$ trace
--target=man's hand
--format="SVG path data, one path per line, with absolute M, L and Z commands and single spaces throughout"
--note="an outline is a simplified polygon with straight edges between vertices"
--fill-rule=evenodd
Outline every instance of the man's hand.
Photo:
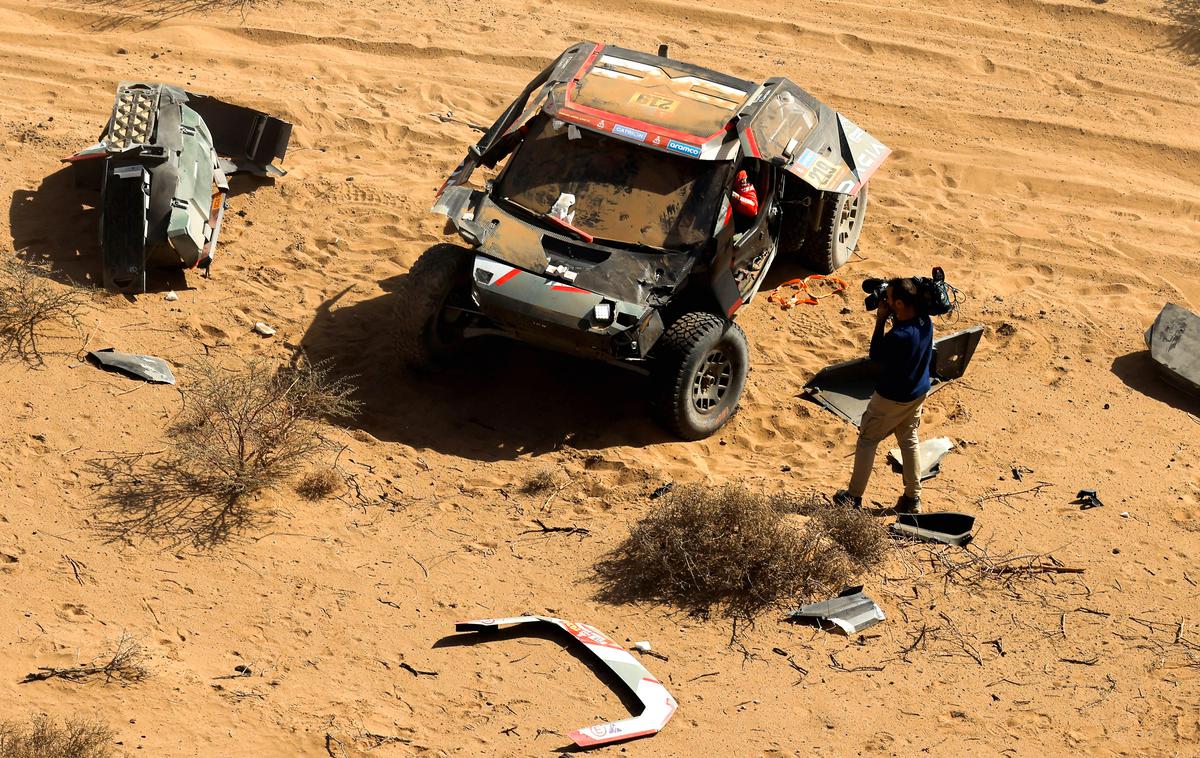
M 878 321 L 885 321 L 892 313 L 890 306 L 885 298 L 880 298 L 879 304 L 876 312 Z

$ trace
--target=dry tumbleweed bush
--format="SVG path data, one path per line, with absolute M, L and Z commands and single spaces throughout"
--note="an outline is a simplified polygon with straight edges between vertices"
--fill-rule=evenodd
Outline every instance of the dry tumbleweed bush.
M 29 725 L 12 721 L 0 722 L 0 758 L 107 758 L 112 755 L 111 745 L 116 737 L 113 730 L 99 721 L 70 717 L 61 726 L 54 720 L 43 714 L 32 716 Z
M 78 330 L 80 317 L 84 304 L 84 294 L 74 287 L 58 285 L 51 280 L 53 269 L 50 265 L 28 262 L 14 258 L 6 258 L 0 264 L 0 358 L 16 357 L 30 364 L 44 363 L 38 339 L 47 337 L 47 329 L 67 327 Z
M 531 475 L 523 481 L 518 489 L 519 494 L 534 497 L 548 493 L 557 488 L 560 483 L 560 476 L 551 469 L 544 469 Z
M 628 538 L 596 566 L 603 587 L 600 595 L 611 601 L 651 600 L 669 603 L 704 616 L 716 608 L 733 619 L 750 619 L 769 608 L 808 597 L 833 594 L 854 575 L 857 566 L 841 545 L 822 530 L 822 522 L 815 518 L 801 528 L 790 521 L 772 498 L 749 490 L 744 484 L 732 483 L 716 489 L 700 485 L 679 486 L 665 498 L 663 504 L 633 526 Z
M 296 484 L 295 491 L 303 498 L 310 501 L 319 501 L 331 495 L 345 486 L 344 478 L 334 466 L 317 468 L 305 473 Z
M 845 508 L 831 505 L 812 513 L 815 528 L 840 545 L 857 568 L 870 569 L 882 564 L 894 545 L 885 527 L 879 519 L 860 509 Z
M 115 681 L 123 684 L 138 683 L 150 675 L 145 663 L 147 656 L 144 648 L 136 638 L 123 634 L 117 642 L 112 652 L 101 655 L 89 662 L 65 668 L 49 667 L 39 667 L 38 671 L 27 674 L 22 683 L 58 678 L 74 682 L 82 682 L 94 677 L 103 677 L 105 684 Z
M 176 543 L 190 540 L 198 546 L 207 546 L 226 538 L 232 530 L 246 525 L 254 515 L 246 503 L 254 494 L 277 487 L 295 474 L 314 453 L 332 447 L 318 433 L 323 419 L 351 417 L 359 405 L 349 397 L 355 388 L 343 379 L 334 379 L 325 368 L 304 362 L 274 371 L 262 361 L 253 361 L 233 371 L 206 361 L 194 367 L 184 394 L 184 408 L 168 432 L 171 448 L 163 453 L 124 455 L 90 462 L 102 477 L 103 500 L 108 510 L 106 526 L 119 537 L 142 536 Z
M 304 362 L 275 372 L 259 360 L 233 372 L 209 362 L 198 364 L 184 396 L 184 410 L 168 432 L 175 443 L 175 452 L 191 465 L 218 475 L 220 493 L 231 500 L 275 486 L 295 473 L 309 455 L 329 445 L 317 434 L 315 422 L 323 419 L 351 417 L 357 410 L 357 403 L 348 397 L 355 389 L 342 379 L 333 379 L 325 368 Z

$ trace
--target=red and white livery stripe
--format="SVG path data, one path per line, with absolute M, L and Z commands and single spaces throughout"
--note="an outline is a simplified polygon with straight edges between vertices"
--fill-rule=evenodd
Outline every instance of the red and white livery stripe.
M 457 631 L 484 631 L 531 623 L 544 623 L 554 625 L 565 631 L 611 669 L 645 706 L 639 715 L 618 721 L 593 725 L 570 732 L 570 736 L 577 746 L 588 747 L 653 735 L 668 723 L 677 709 L 677 703 L 660 681 L 647 670 L 625 649 L 591 625 L 549 617 L 521 616 L 505 618 L 477 620 L 456 624 Z

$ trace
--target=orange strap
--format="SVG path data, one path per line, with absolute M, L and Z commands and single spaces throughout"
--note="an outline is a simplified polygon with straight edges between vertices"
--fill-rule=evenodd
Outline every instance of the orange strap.
M 783 310 L 787 310 L 799 304 L 816 305 L 823 298 L 846 291 L 848 287 L 848 283 L 838 277 L 814 274 L 807 277 L 787 281 L 778 286 L 768 297 L 768 301 L 780 305 Z M 823 295 L 817 296 L 812 294 L 808 289 L 808 282 L 814 280 L 826 280 L 834 283 L 837 288 Z M 795 291 L 789 295 L 782 292 L 786 288 L 790 288 Z

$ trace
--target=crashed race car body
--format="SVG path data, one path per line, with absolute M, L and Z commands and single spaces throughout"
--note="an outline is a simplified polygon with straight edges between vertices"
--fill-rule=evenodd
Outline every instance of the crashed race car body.
M 104 283 L 107 288 L 128 292 L 144 292 L 147 268 L 208 268 L 215 254 L 228 190 L 227 176 L 242 170 L 273 177 L 284 175 L 271 161 L 285 155 L 292 125 L 265 114 L 163 84 L 121 82 L 109 120 L 97 144 L 65 159 L 77 169 L 77 184 L 101 191 L 101 243 L 104 262 Z
M 866 182 L 890 151 L 880 142 L 788 80 L 777 77 L 758 84 L 663 57 L 592 43 L 573 45 L 535 78 L 474 146 L 444 184 L 435 207 L 473 248 L 468 299 L 460 296 L 449 305 L 467 317 L 458 320 L 464 335 L 494 333 L 647 371 L 671 362 L 654 354 L 664 334 L 691 359 L 692 342 L 728 332 L 735 312 L 754 297 L 777 255 L 789 256 L 823 274 L 844 265 L 857 243 L 866 209 Z M 681 436 L 696 438 L 713 432 L 733 413 L 745 374 L 744 346 L 726 345 L 701 360 L 700 375 L 669 380 L 692 383 L 692 408 L 674 407 L 667 422 Z M 747 218 L 731 211 L 732 188 L 737 171 L 746 170 L 758 193 L 758 213 Z M 503 170 L 481 190 L 466 184 L 477 167 L 492 168 L 507 157 Z M 686 314 L 708 314 L 688 318 L 684 336 L 673 338 L 671 329 Z M 739 328 L 731 339 L 744 341 Z

